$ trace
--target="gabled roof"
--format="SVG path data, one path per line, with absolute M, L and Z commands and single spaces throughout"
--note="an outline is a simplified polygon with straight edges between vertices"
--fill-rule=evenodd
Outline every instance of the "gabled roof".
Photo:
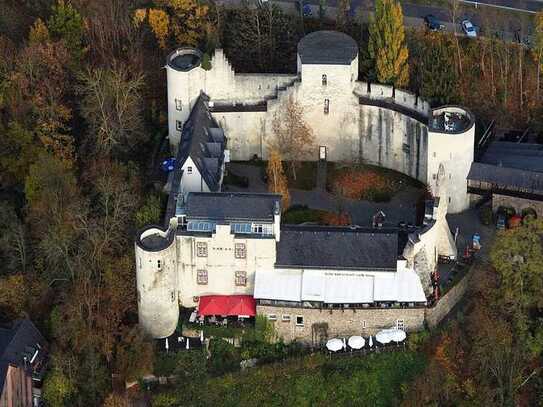
M 226 144 L 226 139 L 223 132 L 211 115 L 208 109 L 207 104 L 208 99 L 206 95 L 202 94 L 195 103 L 188 118 L 183 127 L 177 158 L 178 168 L 175 170 L 179 171 L 189 156 L 196 166 L 204 181 L 212 192 L 220 190 L 221 173 L 220 169 L 224 160 L 224 151 Z
M 378 229 L 372 229 L 353 227 L 294 226 L 282 226 L 280 240 L 277 245 L 276 267 L 290 267 L 369 270 L 382 271 L 396 271 L 398 255 L 398 230 Z
M 5 378 L 8 366 L 13 365 L 19 367 L 25 367 L 25 356 L 28 364 L 35 352 L 38 348 L 37 344 L 43 348 L 46 343 L 44 338 L 30 320 L 26 319 L 13 321 L 12 327 L 0 327 L 0 389 L 3 388 Z
M 188 220 L 197 219 L 216 221 L 223 221 L 236 220 L 273 222 L 275 207 L 279 205 L 281 199 L 281 195 L 266 193 L 235 193 L 231 192 L 215 193 L 210 193 L 190 192 L 187 197 L 184 209 Z

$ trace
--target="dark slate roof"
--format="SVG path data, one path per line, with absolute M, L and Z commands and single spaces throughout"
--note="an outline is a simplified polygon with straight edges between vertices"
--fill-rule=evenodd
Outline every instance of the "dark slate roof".
M 510 168 L 514 168 L 538 172 L 543 172 L 543 145 L 527 143 L 501 142 L 492 142 L 488 147 L 480 161 L 485 164 L 495 165 Z
M 220 193 L 190 192 L 187 197 L 184 209 L 188 220 L 193 219 L 205 219 L 217 221 L 238 220 L 266 221 L 273 222 L 274 207 L 280 204 L 281 196 L 276 194 L 260 193 L 238 193 L 228 192 Z
M 224 159 L 224 151 L 226 143 L 226 139 L 223 132 L 211 115 L 209 111 L 206 103 L 208 99 L 206 95 L 202 94 L 197 100 L 192 110 L 188 119 L 184 124 L 176 162 L 179 172 L 186 159 L 190 156 L 207 185 L 211 191 L 218 191 L 220 188 L 221 167 Z M 179 181 L 174 179 L 179 185 Z
M 502 189 L 508 189 L 521 190 L 531 192 L 543 192 L 543 173 L 513 168 L 509 168 L 487 164 L 474 162 L 471 166 L 467 179 L 473 181 L 478 181 L 493 184 Z
M 334 31 L 317 31 L 303 37 L 298 44 L 298 51 L 302 64 L 349 65 L 358 54 L 358 46 L 355 40 L 346 34 Z
M 396 229 L 371 229 L 355 227 L 291 226 L 283 226 L 281 229 L 280 240 L 277 245 L 276 267 L 332 268 L 371 270 L 380 270 L 395 271 L 397 266 L 398 234 Z
M 28 362 L 32 358 L 38 343 L 43 349 L 46 343 L 44 338 L 30 320 L 23 319 L 15 321 L 11 327 L 0 327 L 0 389 L 3 388 L 4 381 L 6 376 L 7 369 L 9 365 L 14 365 L 18 367 L 24 367 L 24 358 L 26 355 Z

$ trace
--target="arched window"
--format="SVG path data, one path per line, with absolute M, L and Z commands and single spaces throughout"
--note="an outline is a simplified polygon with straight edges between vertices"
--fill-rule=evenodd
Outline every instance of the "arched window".
M 327 84 L 327 76 L 328 75 L 324 74 L 322 76 L 322 86 L 326 86 Z

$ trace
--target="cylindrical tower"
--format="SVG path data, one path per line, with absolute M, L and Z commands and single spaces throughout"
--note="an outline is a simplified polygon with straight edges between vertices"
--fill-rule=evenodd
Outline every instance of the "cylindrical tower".
M 435 194 L 437 186 L 439 168 L 442 163 L 444 167 L 448 194 L 448 213 L 456 213 L 469 209 L 469 197 L 467 191 L 467 176 L 474 158 L 475 122 L 473 114 L 466 109 L 456 106 L 445 106 L 433 110 L 429 122 L 428 147 L 427 156 L 428 162 L 427 183 Z
M 162 338 L 170 336 L 176 329 L 179 316 L 179 310 L 177 290 L 175 229 L 164 230 L 157 226 L 149 226 L 138 234 L 135 245 L 138 307 L 139 322 L 144 331 L 154 338 Z
M 167 74 L 168 119 L 170 145 L 175 153 L 179 143 L 183 124 L 189 117 L 193 104 L 198 97 L 205 86 L 205 71 L 201 68 L 202 54 L 199 50 L 188 47 L 175 49 L 167 58 L 166 68 Z

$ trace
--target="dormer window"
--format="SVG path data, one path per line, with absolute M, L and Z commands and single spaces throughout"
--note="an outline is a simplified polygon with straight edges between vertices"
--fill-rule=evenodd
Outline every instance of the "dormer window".
M 324 74 L 322 76 L 322 86 L 327 86 L 327 76 L 328 75 Z

